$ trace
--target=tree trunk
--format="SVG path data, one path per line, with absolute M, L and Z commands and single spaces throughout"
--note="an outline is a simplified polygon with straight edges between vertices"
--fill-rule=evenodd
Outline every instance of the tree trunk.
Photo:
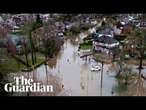
M 48 77 L 47 65 L 45 65 L 46 75 L 46 84 L 50 83 L 49 82 Z
M 100 63 L 102 63 L 101 76 L 101 89 L 100 87 L 101 91 L 100 90 L 101 93 L 100 94 L 102 97 L 102 89 L 103 77 L 103 61 Z
M 37 14 L 36 17 L 36 23 L 40 23 L 41 25 L 42 21 L 40 17 L 40 14 Z
M 33 50 L 31 50 L 31 54 L 32 60 L 32 65 L 36 64 L 35 63 L 34 58 Z
M 139 69 L 143 69 L 142 65 L 143 61 L 143 59 L 144 58 L 140 57 Z
M 36 64 L 35 63 L 34 58 L 34 47 L 33 42 L 31 37 L 31 33 L 30 31 L 29 35 L 31 48 L 31 53 L 32 61 L 32 65 Z
M 34 59 L 35 65 L 37 62 L 36 52 L 34 50 Z
M 141 69 L 139 69 L 139 80 L 141 77 Z
M 27 63 L 27 67 L 29 67 L 28 61 L 28 57 L 26 52 L 25 54 L 26 62 Z

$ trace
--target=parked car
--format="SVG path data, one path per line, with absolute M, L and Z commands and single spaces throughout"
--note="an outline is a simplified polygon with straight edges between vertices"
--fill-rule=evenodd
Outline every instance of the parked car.
M 58 35 L 59 37 L 63 37 L 65 35 L 61 32 L 59 32 Z
M 131 58 L 130 57 L 130 55 L 126 54 L 124 58 L 127 59 Z
M 90 69 L 92 71 L 100 71 L 101 69 L 101 67 L 97 65 L 92 66 L 94 65 L 92 65 Z

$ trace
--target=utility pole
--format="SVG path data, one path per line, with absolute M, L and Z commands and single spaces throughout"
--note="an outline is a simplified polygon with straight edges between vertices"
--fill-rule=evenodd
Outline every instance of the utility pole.
M 101 97 L 102 95 L 102 89 L 103 77 L 103 61 L 101 61 L 102 66 L 101 73 L 101 81 L 100 92 Z

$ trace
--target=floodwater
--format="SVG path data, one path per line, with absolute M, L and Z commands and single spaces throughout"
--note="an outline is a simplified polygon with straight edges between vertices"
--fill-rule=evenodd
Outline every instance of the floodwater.
M 52 95 L 67 96 L 109 96 L 113 95 L 112 90 L 113 87 L 116 83 L 114 76 L 116 74 L 109 70 L 109 69 L 111 65 L 107 64 L 103 64 L 103 76 L 101 81 L 101 71 L 91 72 L 90 67 L 91 67 L 91 63 L 88 58 L 92 59 L 92 56 L 88 56 L 87 59 L 83 58 L 84 59 L 80 58 L 79 52 L 78 50 L 79 44 L 82 40 L 83 38 L 87 36 L 87 33 L 81 33 L 80 35 L 75 38 L 66 40 L 62 48 L 57 57 L 52 59 L 47 66 L 43 65 L 42 65 L 36 69 L 32 72 L 30 72 L 26 73 L 22 72 L 18 74 L 15 74 L 15 76 L 19 76 L 23 75 L 27 77 L 28 78 L 33 78 L 34 81 L 41 82 L 44 84 L 48 84 L 51 77 L 52 78 L 56 81 L 51 82 L 51 84 L 57 88 L 53 91 L 57 91 Z M 57 84 L 53 85 L 54 82 Z M 42 94 L 45 95 L 50 95 L 48 94 Z M 37 94 L 33 94 L 31 95 L 35 95 Z
M 70 39 L 66 40 L 62 48 L 57 57 L 50 59 L 53 61 L 47 62 L 50 64 L 46 66 L 44 65 L 43 65 L 39 67 L 32 72 L 25 74 L 27 73 L 18 74 L 21 76 L 22 74 L 29 78 L 31 77 L 35 80 L 33 81 L 38 81 L 43 83 L 45 84 L 49 84 L 50 78 L 54 78 L 52 79 L 56 81 L 50 82 L 53 86 L 54 83 L 56 88 L 54 92 L 56 92 L 55 93 L 50 95 L 68 96 L 111 96 L 120 95 L 119 93 L 115 93 L 113 90 L 118 84 L 117 80 L 115 78 L 115 73 L 112 69 L 111 71 L 111 65 L 113 64 L 104 64 L 103 67 L 103 74 L 101 74 L 101 71 L 92 72 L 90 69 L 91 65 L 91 63 L 89 59 L 92 59 L 92 56 L 88 56 L 87 59 L 83 58 L 85 59 L 80 58 L 79 52 L 78 50 L 79 44 L 82 40 L 83 38 L 87 36 L 87 33 L 82 33 L 74 39 Z M 31 94 L 34 95 L 43 95 L 42 94 Z M 44 95 L 49 95 L 51 94 L 43 94 Z M 121 94 L 123 95 L 127 94 L 125 93 L 126 94 Z M 103 75 L 102 77 L 100 76 Z
M 111 96 L 112 94 L 112 88 L 115 84 L 116 82 L 114 76 L 115 74 L 111 72 L 110 71 L 109 69 L 110 65 L 104 64 L 103 69 L 103 78 L 101 83 L 101 71 L 95 72 L 91 72 L 90 70 L 91 64 L 88 56 L 87 60 L 85 59 L 81 59 L 78 53 L 78 47 L 82 37 L 87 36 L 83 33 L 82 32 L 79 36 L 74 39 L 70 40 L 66 40 L 59 54 L 55 60 L 56 60 L 54 66 L 52 67 L 53 66 L 49 67 L 48 65 L 47 69 L 50 75 L 51 74 L 57 76 L 61 79 L 61 82 L 64 86 L 64 92 L 59 95 L 61 95 L 66 94 L 64 95 L 79 96 Z M 37 77 L 43 81 L 46 80 L 45 67 L 43 64 L 42 66 L 37 69 Z M 69 92 L 69 93 L 66 92 L 70 91 Z
M 104 64 L 103 67 L 103 74 L 101 74 L 101 71 L 96 72 L 92 72 L 90 71 L 91 63 L 88 59 L 92 59 L 92 56 L 88 56 L 87 59 L 81 59 L 78 50 L 79 44 L 82 40 L 83 38 L 87 36 L 88 33 L 82 33 L 77 36 L 73 39 L 66 40 L 62 48 L 57 57 L 56 57 L 52 59 L 48 63 L 48 65 L 42 65 L 33 71 L 31 72 L 23 72 L 13 73 L 9 74 L 8 79 L 9 77 L 10 81 L 12 80 L 14 76 L 24 76 L 27 78 L 32 78 L 36 82 L 40 82 L 44 84 L 52 84 L 54 88 L 54 92 L 53 94 L 45 93 L 33 93 L 35 94 L 29 93 L 30 96 L 31 95 L 48 96 L 52 95 L 67 96 L 102 96 L 129 95 L 139 95 L 140 93 L 139 91 L 142 91 L 142 86 L 138 91 L 137 87 L 138 85 L 138 89 L 140 85 L 144 86 L 142 85 L 140 81 L 137 81 L 136 84 L 131 85 L 130 89 L 127 90 L 125 86 L 119 87 L 122 85 L 116 80 L 115 75 L 116 74 L 114 69 L 111 69 L 112 64 Z M 12 95 L 28 95 L 28 94 L 21 94 L 16 93 Z M 144 89 L 142 94 L 140 95 L 146 95 L 146 91 Z M 124 90 L 121 94 L 120 90 L 114 90 L 116 89 L 124 89 Z M 90 28 L 89 32 L 94 32 L 95 30 Z M 141 71 L 146 74 L 146 68 Z M 11 36 L 15 39 L 11 39 L 17 41 L 17 37 L 16 39 L 15 36 Z M 137 68 L 132 70 L 134 70 L 134 72 L 138 72 Z M 101 25 L 101 23 L 99 23 L 99 28 Z M 133 68 L 136 68 L 135 65 Z M 102 77 L 100 76 L 103 75 Z

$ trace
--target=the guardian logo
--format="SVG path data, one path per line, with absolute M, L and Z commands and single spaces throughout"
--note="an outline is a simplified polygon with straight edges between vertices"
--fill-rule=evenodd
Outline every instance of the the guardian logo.
M 32 80 L 34 79 L 27 79 L 23 77 L 25 76 L 20 76 L 22 77 L 14 77 L 14 83 L 9 83 L 5 84 L 4 89 L 6 92 L 53 92 L 53 86 L 51 85 L 43 85 L 39 83 L 36 83 Z

